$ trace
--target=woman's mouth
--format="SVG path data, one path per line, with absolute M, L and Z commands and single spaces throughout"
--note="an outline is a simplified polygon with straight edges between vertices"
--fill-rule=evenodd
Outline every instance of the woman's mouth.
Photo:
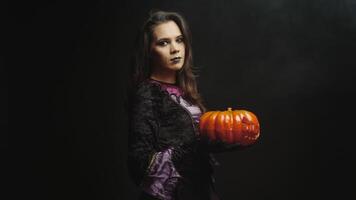
M 172 61 L 170 62 L 176 63 L 180 62 L 182 58 L 178 56 L 175 57 L 169 60 Z

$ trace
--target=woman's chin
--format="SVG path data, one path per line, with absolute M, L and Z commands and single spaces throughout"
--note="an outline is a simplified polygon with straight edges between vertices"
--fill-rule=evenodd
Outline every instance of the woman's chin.
M 183 67 L 183 65 L 179 63 L 175 64 L 170 65 L 170 67 L 169 67 L 171 70 L 178 71 Z

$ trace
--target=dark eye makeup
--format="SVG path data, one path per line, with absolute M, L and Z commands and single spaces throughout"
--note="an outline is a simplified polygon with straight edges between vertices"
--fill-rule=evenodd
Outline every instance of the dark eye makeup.
M 179 43 L 184 42 L 183 37 L 179 37 L 175 40 Z
M 158 40 L 156 44 L 160 46 L 165 46 L 169 44 L 170 42 L 170 40 L 168 39 L 160 39 L 162 40 Z M 180 43 L 184 42 L 183 36 L 179 36 L 176 38 L 176 42 L 178 43 Z
M 167 40 L 161 40 L 156 43 L 160 46 L 165 46 L 169 44 L 169 41 Z

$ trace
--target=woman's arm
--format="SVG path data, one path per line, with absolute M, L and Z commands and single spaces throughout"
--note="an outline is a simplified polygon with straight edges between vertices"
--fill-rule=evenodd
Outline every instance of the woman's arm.
M 172 155 L 175 148 L 172 147 L 158 152 L 156 147 L 157 141 L 156 134 L 159 128 L 159 124 L 154 113 L 153 100 L 152 96 L 144 91 L 139 91 L 134 100 L 130 120 L 129 152 L 129 169 L 131 176 L 136 184 L 138 186 L 145 192 L 158 199 L 170 200 L 179 178 L 181 177 L 176 170 L 172 161 Z
M 152 98 L 148 91 L 141 90 L 139 89 L 136 93 L 133 99 L 131 111 L 129 119 L 130 124 L 129 129 L 129 140 L 128 159 L 129 171 L 131 176 L 136 184 L 136 185 L 140 185 L 143 178 L 147 172 L 154 155 L 156 153 L 154 148 L 156 141 L 155 135 L 158 130 L 158 125 L 153 110 L 153 105 Z

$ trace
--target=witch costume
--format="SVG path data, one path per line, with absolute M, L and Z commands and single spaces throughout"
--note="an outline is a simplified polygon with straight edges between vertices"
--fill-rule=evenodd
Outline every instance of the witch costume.
M 196 105 L 192 104 L 186 99 L 182 90 L 178 85 L 164 82 L 152 79 L 147 79 L 138 86 L 132 98 L 130 113 L 128 165 L 130 175 L 135 183 L 140 189 L 141 193 L 139 199 L 142 200 L 220 200 L 214 188 L 213 165 L 219 165 L 211 153 L 229 151 L 242 148 L 238 145 L 212 144 L 207 142 L 199 137 L 198 129 L 199 125 L 199 119 L 202 114 L 201 109 Z

